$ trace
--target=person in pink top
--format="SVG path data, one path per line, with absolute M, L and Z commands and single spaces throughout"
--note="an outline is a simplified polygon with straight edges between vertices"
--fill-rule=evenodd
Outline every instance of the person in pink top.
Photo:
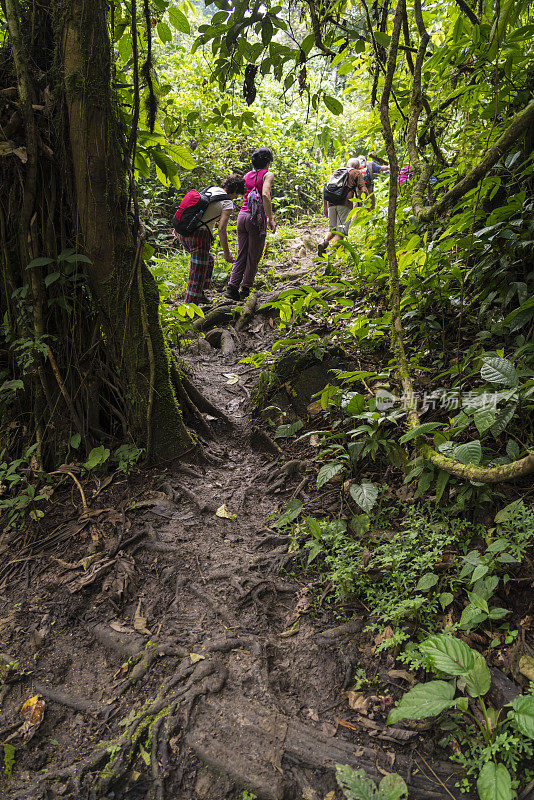
M 269 148 L 260 148 L 253 153 L 252 160 L 253 170 L 245 174 L 245 187 L 244 202 L 237 219 L 238 253 L 232 268 L 225 296 L 233 300 L 242 300 L 249 295 L 265 246 L 267 226 L 273 233 L 276 229 L 273 214 L 271 195 L 274 174 L 268 170 L 274 158 Z M 261 206 L 258 213 L 249 207 L 248 197 L 255 190 L 253 196 L 259 195 Z

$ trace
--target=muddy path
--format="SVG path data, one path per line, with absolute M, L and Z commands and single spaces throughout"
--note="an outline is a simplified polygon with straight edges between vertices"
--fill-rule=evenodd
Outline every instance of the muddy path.
M 231 425 L 208 416 L 213 438 L 200 437 L 212 463 L 180 465 L 86 488 L 85 506 L 73 484 L 39 546 L 20 551 L 23 567 L 11 568 L 0 599 L 0 647 L 4 664 L 17 662 L 0 690 L 0 738 L 15 747 L 12 779 L 3 778 L 2 798 L 138 798 L 219 800 L 242 797 L 243 788 L 266 800 L 321 800 L 336 787 L 334 771 L 336 762 L 364 768 L 377 781 L 388 771 L 402 774 L 415 798 L 459 797 L 452 765 L 437 759 L 429 733 L 415 727 L 386 728 L 385 719 L 392 700 L 404 687 L 381 672 L 363 631 L 367 621 L 364 608 L 332 609 L 323 599 L 291 550 L 289 537 L 272 526 L 291 498 L 298 497 L 306 504 L 313 504 L 316 467 L 283 444 L 279 454 L 251 432 L 251 393 L 259 371 L 239 359 L 268 347 L 279 334 L 270 313 L 255 313 L 241 332 L 226 324 L 235 348 L 227 354 L 201 340 L 183 354 L 193 382 L 231 421 Z M 278 290 L 307 278 L 315 267 L 311 247 L 316 231 L 301 232 L 308 245 L 295 242 L 277 280 Z M 365 665 L 381 683 L 361 714 L 348 705 L 355 665 Z M 20 706 L 31 697 L 38 698 L 23 717 Z M 260 291 L 256 309 L 268 294 Z

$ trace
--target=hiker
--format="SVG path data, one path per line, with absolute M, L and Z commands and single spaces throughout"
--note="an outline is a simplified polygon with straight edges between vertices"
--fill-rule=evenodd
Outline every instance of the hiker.
M 364 174 L 365 183 L 367 188 L 367 193 L 371 200 L 371 209 L 374 209 L 376 205 L 376 200 L 374 192 L 374 175 L 381 172 L 389 170 L 389 164 L 381 165 L 373 161 L 368 161 L 365 155 L 358 156 L 360 163 L 360 168 Z
M 188 192 L 182 201 L 174 219 L 174 226 L 177 237 L 191 256 L 189 276 L 184 302 L 197 304 L 210 302 L 204 292 L 209 288 L 214 265 L 214 257 L 211 250 L 214 239 L 213 231 L 215 224 L 219 219 L 218 231 L 224 257 L 228 263 L 234 263 L 234 258 L 230 253 L 227 235 L 227 225 L 234 207 L 233 200 L 245 192 L 245 183 L 242 176 L 234 174 L 224 180 L 220 186 L 212 186 L 200 192 Z
M 347 218 L 353 206 L 353 199 L 365 197 L 367 192 L 363 175 L 360 171 L 360 162 L 358 158 L 350 158 L 347 163 L 346 167 L 342 167 L 335 170 L 328 182 L 323 188 L 323 214 L 329 219 L 329 230 L 323 241 L 318 246 L 318 252 L 319 258 L 324 254 L 330 243 L 336 244 L 344 238 L 348 233 L 351 221 Z
M 398 177 L 397 181 L 399 186 L 403 186 L 406 183 L 414 176 L 414 170 L 411 164 L 406 164 L 400 168 Z
M 243 300 L 249 295 L 265 247 L 267 227 L 274 233 L 276 229 L 273 214 L 271 195 L 274 174 L 268 170 L 273 161 L 273 154 L 270 149 L 264 147 L 254 151 L 251 159 L 254 170 L 247 172 L 244 179 L 245 185 L 244 202 L 237 219 L 238 253 L 232 268 L 225 296 L 233 300 Z

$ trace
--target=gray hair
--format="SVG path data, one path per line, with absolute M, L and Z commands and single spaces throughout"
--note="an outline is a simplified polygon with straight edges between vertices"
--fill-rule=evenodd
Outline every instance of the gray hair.
M 359 168 L 360 166 L 360 161 L 359 157 L 357 158 L 350 158 L 347 162 L 347 167 L 350 168 Z

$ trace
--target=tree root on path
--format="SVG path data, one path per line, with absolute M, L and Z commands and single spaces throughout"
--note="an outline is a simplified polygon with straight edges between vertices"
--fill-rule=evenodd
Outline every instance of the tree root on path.
M 236 347 L 232 334 L 227 330 L 222 328 L 216 328 L 204 334 L 206 339 L 212 347 L 220 349 L 224 356 L 232 354 L 235 351 Z
M 238 320 L 235 325 L 235 330 L 238 332 L 243 330 L 250 322 L 254 316 L 259 296 L 257 293 L 252 293 L 249 297 L 240 311 Z
M 226 668 L 214 660 L 205 660 L 193 666 L 188 658 L 182 661 L 172 676 L 163 682 L 155 698 L 146 702 L 136 715 L 130 714 L 123 721 L 126 727 L 123 733 L 111 742 L 102 743 L 82 761 L 63 769 L 51 771 L 41 776 L 22 792 L 16 796 L 16 800 L 41 797 L 49 781 L 67 781 L 67 786 L 61 791 L 72 790 L 71 795 L 79 800 L 84 797 L 94 800 L 105 796 L 113 785 L 126 783 L 128 773 L 139 755 L 150 764 L 155 800 L 166 800 L 165 781 L 169 772 L 169 744 L 182 719 L 187 726 L 192 707 L 199 697 L 222 690 L 228 675 Z M 98 769 L 97 775 L 83 786 L 86 776 Z M 184 686 L 176 688 L 182 681 Z
M 252 448 L 265 451 L 275 456 L 283 455 L 283 451 L 279 446 L 268 434 L 258 427 L 253 425 L 251 429 L 250 439 Z
M 213 309 L 205 315 L 205 317 L 197 320 L 192 324 L 197 331 L 205 331 L 218 326 L 226 324 L 240 313 L 241 309 L 238 305 L 230 306 L 222 305 Z

